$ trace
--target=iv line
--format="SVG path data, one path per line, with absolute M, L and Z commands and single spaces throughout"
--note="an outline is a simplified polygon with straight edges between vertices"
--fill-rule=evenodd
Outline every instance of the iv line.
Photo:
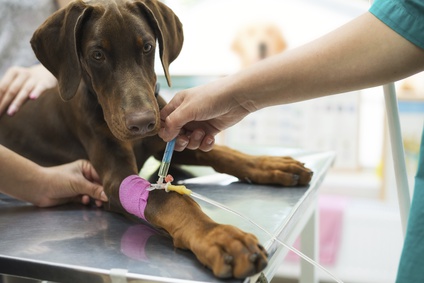
M 197 193 L 191 192 L 189 195 L 193 197 L 206 202 L 217 207 L 225 210 L 236 215 L 249 222 L 264 232 L 271 237 L 271 239 L 275 241 L 296 254 L 311 264 L 325 272 L 334 280 L 338 283 L 342 283 L 344 282 L 337 278 L 330 272 L 321 265 L 310 258 L 297 249 L 286 244 L 273 235 L 264 228 L 252 220 L 248 217 L 229 208 L 224 205 Z

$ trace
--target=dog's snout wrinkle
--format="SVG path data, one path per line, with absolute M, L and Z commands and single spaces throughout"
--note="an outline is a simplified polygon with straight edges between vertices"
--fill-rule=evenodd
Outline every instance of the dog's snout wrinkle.
M 154 130 L 156 126 L 156 116 L 154 112 L 152 111 L 143 111 L 145 112 L 141 112 L 129 113 L 125 115 L 125 121 L 127 129 L 134 135 L 142 135 Z

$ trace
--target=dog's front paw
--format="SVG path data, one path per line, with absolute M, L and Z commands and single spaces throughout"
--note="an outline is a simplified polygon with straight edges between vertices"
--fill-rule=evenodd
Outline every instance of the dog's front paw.
M 312 171 L 304 166 L 304 164 L 290 157 L 259 156 L 257 156 L 246 162 L 245 175 L 243 176 L 237 176 L 244 181 L 262 184 L 277 184 L 285 186 L 303 186 L 308 184 L 311 180 L 313 175 Z
M 253 275 L 263 270 L 267 264 L 267 254 L 265 250 L 260 244 L 254 235 L 246 233 L 235 227 L 230 225 L 216 225 L 208 231 L 199 239 L 194 240 L 191 244 L 191 249 L 199 260 L 202 263 L 211 269 L 216 277 L 227 278 L 233 277 L 238 278 L 245 278 Z

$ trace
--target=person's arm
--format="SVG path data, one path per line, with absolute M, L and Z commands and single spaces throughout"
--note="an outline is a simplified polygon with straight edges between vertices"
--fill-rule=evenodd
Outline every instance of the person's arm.
M 163 127 L 159 134 L 166 142 L 180 134 L 176 146 L 176 150 L 201 148 L 203 151 L 212 149 L 214 135 L 238 122 L 248 114 L 268 106 L 289 103 L 376 86 L 407 77 L 424 69 L 424 51 L 400 36 L 370 13 L 368 12 L 332 32 L 310 43 L 300 47 L 266 59 L 246 69 L 208 84 L 179 92 L 161 112 Z
M 108 200 L 104 193 L 103 188 L 99 183 L 99 178 L 96 172 L 89 162 L 85 160 L 80 160 L 67 164 L 55 167 L 42 167 L 0 145 L 0 160 L 3 164 L 0 165 L 0 192 L 21 200 L 29 202 L 41 207 L 47 207 L 61 204 L 75 200 L 79 200 L 85 204 L 89 203 L 89 197 L 95 198 L 97 206 L 100 206 L 102 201 Z

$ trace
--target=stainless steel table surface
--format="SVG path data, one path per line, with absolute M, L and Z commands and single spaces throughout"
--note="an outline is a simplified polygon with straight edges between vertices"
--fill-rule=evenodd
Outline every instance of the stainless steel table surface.
M 211 271 L 201 265 L 190 251 L 175 249 L 170 238 L 165 234 L 152 228 L 143 222 L 134 222 L 119 214 L 108 212 L 94 207 L 72 204 L 51 208 L 38 208 L 27 203 L 15 200 L 4 195 L 0 195 L 0 274 L 5 274 L 58 282 L 234 282 L 247 282 L 252 279 L 238 280 L 221 280 L 214 277 Z M 257 236 L 269 253 L 269 263 L 263 274 L 270 281 L 288 251 L 272 238 L 275 237 L 291 245 L 301 231 L 302 219 L 310 217 L 310 210 L 315 209 L 318 188 L 334 159 L 333 152 L 301 153 L 294 156 L 315 172 L 312 181 L 308 187 L 287 188 L 240 183 L 226 175 L 216 175 L 209 179 L 216 182 L 203 184 L 201 177 L 198 183 L 186 183 L 188 188 L 229 208 L 249 218 L 249 221 L 223 209 L 198 200 L 203 210 L 216 221 L 234 225 Z M 259 224 L 267 233 L 256 227 L 252 222 Z

